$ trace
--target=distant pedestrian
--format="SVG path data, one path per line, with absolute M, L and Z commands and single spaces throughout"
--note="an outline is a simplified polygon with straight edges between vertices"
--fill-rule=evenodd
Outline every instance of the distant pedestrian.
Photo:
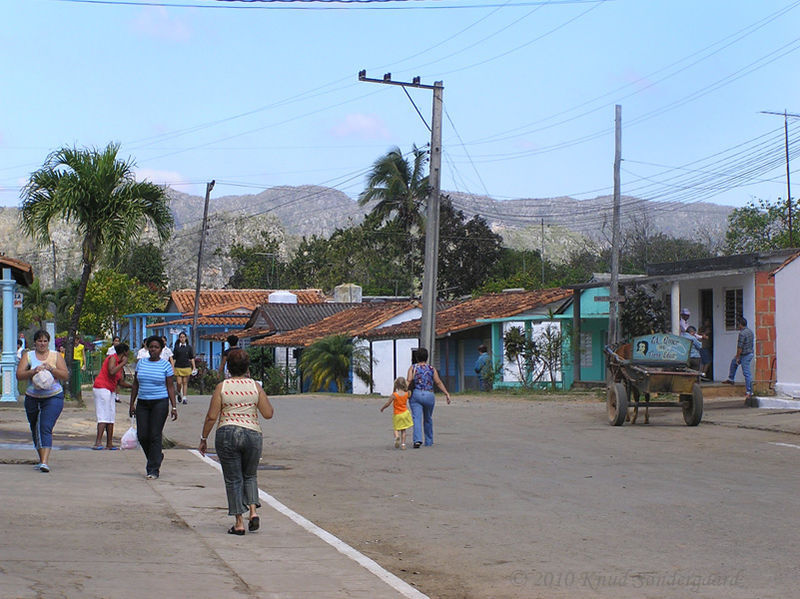
M 230 377 L 217 385 L 212 395 L 202 431 L 198 451 L 204 456 L 207 450 L 207 438 L 214 426 L 218 421 L 215 439 L 215 447 L 222 469 L 228 504 L 228 514 L 235 517 L 234 525 L 228 530 L 228 534 L 245 535 L 244 512 L 249 514 L 248 531 L 253 532 L 260 528 L 260 520 L 256 510 L 260 507 L 257 474 L 263 446 L 262 432 L 258 416 L 259 411 L 266 420 L 273 417 L 273 408 L 261 385 L 249 377 L 249 357 L 245 351 L 233 347 L 227 354 L 227 361 Z
M 174 364 L 173 353 L 168 345 L 168 341 L 166 336 L 161 336 L 163 347 L 162 351 L 160 355 L 161 359 L 168 361 L 174 368 Z
M 227 368 L 227 357 L 229 352 L 234 349 L 238 349 L 239 338 L 235 335 L 229 335 L 226 339 L 228 346 L 222 353 L 219 369 L 219 374 L 225 378 L 229 378 L 231 376 Z
M 447 404 L 451 404 L 451 397 L 440 378 L 435 368 L 427 363 L 429 353 L 426 348 L 420 348 L 417 352 L 417 363 L 411 365 L 406 376 L 408 381 L 414 381 L 414 386 L 409 403 L 414 424 L 413 439 L 413 448 L 419 448 L 423 443 L 423 434 L 425 447 L 433 445 L 433 420 L 432 416 L 435 406 L 434 385 L 438 386 L 445 395 Z
M 753 392 L 751 368 L 751 364 L 754 357 L 754 333 L 747 326 L 747 321 L 743 316 L 739 316 L 737 320 L 737 326 L 739 330 L 737 341 L 737 350 L 735 355 L 730 364 L 728 379 L 722 382 L 733 385 L 737 369 L 741 364 L 741 369 L 745 380 L 746 392 L 745 402 L 750 402 L 753 398 Z
M 50 334 L 44 330 L 39 330 L 34 335 L 34 349 L 23 353 L 17 366 L 16 379 L 29 381 L 25 396 L 25 408 L 35 447 L 39 455 L 39 462 L 36 466 L 40 471 L 46 473 L 50 472 L 48 461 L 52 446 L 52 430 L 63 408 L 64 398 L 64 391 L 61 383 L 69 379 L 69 375 L 63 356 L 57 352 L 49 350 Z
M 188 341 L 188 337 L 186 333 L 182 331 L 179 335 L 172 352 L 173 356 L 175 374 L 178 389 L 177 396 L 177 403 L 189 404 L 186 398 L 188 392 L 188 384 L 189 378 L 196 370 L 195 354 L 192 346 Z
M 691 315 L 690 310 L 686 308 L 682 308 L 680 312 L 679 327 L 679 333 L 682 334 L 686 331 L 689 325 L 689 319 Z
M 474 365 L 474 370 L 478 377 L 478 385 L 480 391 L 489 391 L 491 387 L 490 374 L 491 365 L 487 347 L 484 343 L 477 347 L 479 354 Z
M 702 345 L 700 341 L 697 337 L 696 330 L 693 325 L 689 325 L 686 330 L 680 336 L 689 339 L 691 343 L 690 348 L 688 364 L 691 369 L 695 370 L 699 370 L 701 362 L 701 353 Z
M 136 358 L 137 362 L 144 359 L 149 359 L 150 355 L 147 346 L 147 339 L 143 339 L 141 346 L 137 352 Z
M 107 355 L 93 384 L 93 392 L 97 421 L 97 434 L 93 449 L 98 450 L 103 450 L 102 440 L 103 434 L 106 433 L 106 450 L 118 450 L 113 444 L 113 438 L 116 410 L 114 397 L 119 386 L 131 389 L 131 384 L 124 381 L 124 368 L 128 361 L 128 345 L 124 343 L 118 343 L 113 354 Z
M 406 379 L 402 377 L 398 377 L 394 382 L 393 393 L 389 400 L 379 409 L 382 413 L 388 406 L 393 404 L 393 415 L 394 447 L 406 450 L 406 431 L 413 426 L 413 420 L 410 412 L 408 408 L 408 392 Z
M 163 344 L 162 338 L 156 335 L 146 338 L 146 345 L 150 358 L 138 360 L 131 392 L 129 414 L 136 417 L 138 440 L 147 458 L 146 479 L 158 479 L 163 458 L 162 444 L 163 438 L 163 429 L 169 413 L 174 422 L 178 416 L 176 405 L 174 383 L 174 372 L 170 363 L 161 359 Z
M 711 380 L 713 357 L 713 326 L 711 318 L 705 318 L 701 327 L 698 331 L 702 346 L 701 353 L 701 369 L 703 376 L 706 380 Z

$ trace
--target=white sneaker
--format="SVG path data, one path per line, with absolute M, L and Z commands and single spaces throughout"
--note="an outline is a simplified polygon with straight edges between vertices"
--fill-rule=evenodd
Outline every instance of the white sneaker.
M 39 465 L 39 470 L 44 473 L 49 473 L 50 471 L 50 469 L 48 465 L 43 463 Z

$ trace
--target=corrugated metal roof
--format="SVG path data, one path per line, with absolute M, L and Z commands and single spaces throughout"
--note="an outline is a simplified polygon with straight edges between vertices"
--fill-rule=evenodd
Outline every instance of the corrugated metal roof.
M 252 346 L 305 347 L 327 336 L 337 334 L 343 334 L 353 337 L 361 337 L 368 331 L 383 324 L 388 320 L 418 306 L 416 302 L 401 301 L 372 304 L 356 304 L 349 308 L 327 317 L 320 321 L 289 332 L 268 337 L 254 341 Z
M 476 320 L 487 319 L 509 317 L 565 300 L 572 296 L 572 290 L 559 288 L 533 291 L 513 291 L 489 294 L 471 299 L 437 312 L 436 317 L 436 336 L 439 337 L 452 333 L 484 325 Z M 395 325 L 369 331 L 362 336 L 368 339 L 415 338 L 420 334 L 420 318 Z

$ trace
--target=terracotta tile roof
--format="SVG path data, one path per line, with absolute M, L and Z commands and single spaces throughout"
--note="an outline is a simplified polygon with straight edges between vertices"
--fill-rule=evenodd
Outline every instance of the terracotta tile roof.
M 246 307 L 250 310 L 254 310 L 260 304 L 268 303 L 269 295 L 276 290 L 251 289 L 201 289 L 200 294 L 199 309 L 200 313 L 212 312 L 233 303 L 238 307 Z M 194 309 L 194 301 L 195 293 L 194 289 L 173 290 L 169 303 L 174 303 L 178 311 L 182 313 L 191 313 Z M 298 303 L 304 304 L 324 302 L 328 300 L 321 289 L 306 289 L 302 290 L 290 290 L 298 297 Z
M 0 254 L 0 265 L 11 269 L 14 280 L 19 284 L 26 287 L 32 284 L 34 278 L 32 266 L 26 262 Z
M 251 328 L 235 329 L 214 333 L 201 335 L 200 338 L 205 340 L 216 341 L 225 341 L 229 335 L 236 335 L 239 339 L 256 338 L 266 336 L 274 333 L 270 329 L 261 327 L 249 327 Z
M 345 334 L 352 337 L 361 337 L 368 331 L 380 326 L 388 320 L 418 306 L 417 302 L 401 301 L 395 302 L 391 301 L 382 303 L 355 304 L 350 308 L 327 317 L 317 322 L 293 331 L 264 338 L 253 342 L 252 346 L 307 347 L 316 341 L 330 335 L 337 334 Z
M 208 326 L 209 325 L 235 326 L 242 327 L 248 322 L 248 316 L 230 316 L 224 315 L 222 316 L 198 316 L 198 325 Z M 188 317 L 167 321 L 163 321 L 147 325 L 147 328 L 154 328 L 167 326 L 184 325 L 193 325 L 193 317 Z M 228 332 L 226 335 L 232 333 Z
M 436 337 L 484 325 L 477 322 L 478 319 L 501 318 L 515 316 L 536 308 L 563 301 L 572 297 L 572 290 L 556 288 L 532 291 L 514 291 L 489 294 L 471 299 L 437 312 L 436 317 Z M 420 318 L 367 332 L 362 336 L 368 339 L 413 338 L 420 335 Z

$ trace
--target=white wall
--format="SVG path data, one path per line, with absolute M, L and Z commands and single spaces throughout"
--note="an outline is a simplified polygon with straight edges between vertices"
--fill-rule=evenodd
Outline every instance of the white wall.
M 754 273 L 693 280 L 680 280 L 681 307 L 690 309 L 691 315 L 688 322 L 698 328 L 703 324 L 700 320 L 700 290 L 711 289 L 713 297 L 713 312 L 712 325 L 714 333 L 713 358 L 714 379 L 718 381 L 727 379 L 731 358 L 736 354 L 737 330 L 725 331 L 725 290 L 733 288 L 743 288 L 743 315 L 747 319 L 749 328 L 754 331 L 754 308 L 755 304 Z M 743 380 L 740 368 L 736 376 L 737 380 Z M 670 288 L 666 285 L 664 292 L 669 294 Z
M 419 341 L 415 339 L 397 339 L 394 345 L 392 340 L 386 340 L 374 341 L 372 346 L 373 356 L 373 377 L 374 381 L 373 392 L 385 396 L 390 396 L 393 390 L 394 374 L 405 377 L 411 362 L 411 350 L 419 345 Z M 354 376 L 353 385 L 353 394 L 369 394 L 370 390 L 368 385 Z M 365 351 L 369 352 L 369 342 L 364 340 L 357 340 L 357 347 L 363 347 Z
M 520 383 L 521 381 L 518 365 L 514 362 L 509 361 L 503 352 L 503 363 L 502 382 Z M 531 335 L 534 340 L 543 335 L 548 327 L 561 328 L 561 322 L 544 322 L 532 323 L 531 330 Z M 514 327 L 519 327 L 525 330 L 525 323 L 521 321 L 511 321 L 503 323 L 503 336 L 510 329 Z M 550 377 L 549 372 L 545 372 L 540 382 L 550 382 Z M 556 381 L 561 381 L 561 370 L 556 371 Z
M 796 303 L 800 297 L 800 259 L 797 259 L 775 274 L 776 307 L 776 328 L 777 342 L 776 346 L 777 366 L 776 372 L 777 376 L 776 392 L 800 398 L 800 351 L 798 351 L 798 340 L 800 340 L 800 321 Z

